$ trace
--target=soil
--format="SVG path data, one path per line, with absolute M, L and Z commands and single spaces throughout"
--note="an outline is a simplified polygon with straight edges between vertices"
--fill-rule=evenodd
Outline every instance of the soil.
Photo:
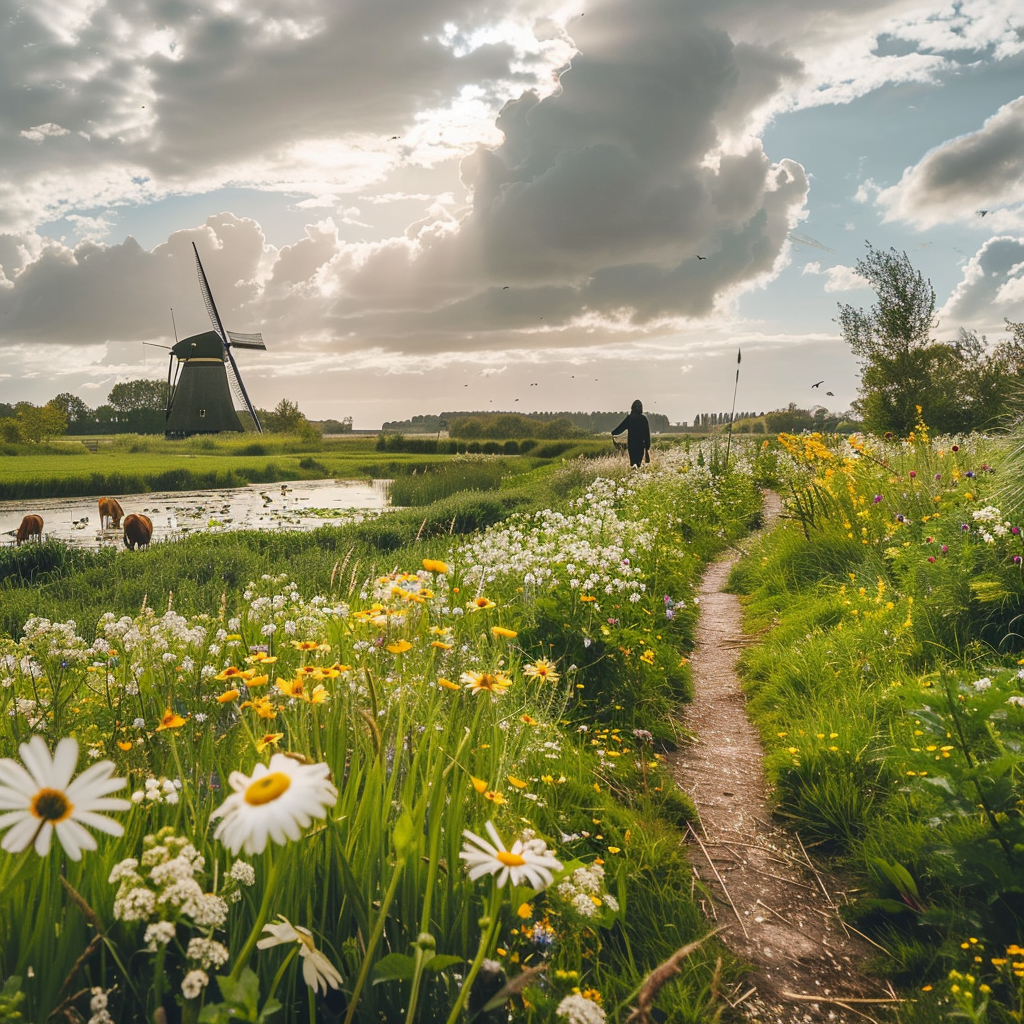
M 711 564 L 699 590 L 700 614 L 692 665 L 696 695 L 684 714 L 684 726 L 693 739 L 670 757 L 675 780 L 696 804 L 700 824 L 690 832 L 689 860 L 707 895 L 701 900 L 722 941 L 751 967 L 744 984 L 728 998 L 735 1011 L 730 1019 L 769 1024 L 828 1021 L 838 1024 L 891 1021 L 892 989 L 862 973 L 864 962 L 880 952 L 842 920 L 837 910 L 848 900 L 843 881 L 810 858 L 798 834 L 772 823 L 771 793 L 763 771 L 763 745 L 748 717 L 736 665 L 741 649 L 757 639 L 743 634 L 740 599 L 724 591 L 730 571 L 742 554 L 734 549 Z M 776 494 L 765 495 L 765 529 L 777 520 L 782 502 Z

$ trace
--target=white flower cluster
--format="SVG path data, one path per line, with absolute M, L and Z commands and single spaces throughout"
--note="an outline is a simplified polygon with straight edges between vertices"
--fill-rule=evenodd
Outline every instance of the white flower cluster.
M 165 803 L 174 805 L 179 802 L 179 793 L 182 787 L 180 779 L 171 779 L 161 776 L 159 779 L 153 776 L 148 776 L 144 783 L 144 788 L 133 792 L 131 798 L 133 803 L 138 804 L 145 802 L 147 805 Z
M 113 1020 L 108 1009 L 108 992 L 100 987 L 96 986 L 90 989 L 90 1009 L 92 1013 L 87 1024 L 110 1024 Z
M 594 1001 L 577 992 L 563 998 L 556 1008 L 556 1016 L 564 1018 L 568 1024 L 604 1024 L 606 1017 L 605 1011 Z
M 302 598 L 295 583 L 289 580 L 287 574 L 272 576 L 264 574 L 260 581 L 248 583 L 242 597 L 248 605 L 240 618 L 242 625 L 269 637 L 280 630 L 289 636 L 308 639 L 324 635 L 326 624 L 337 618 L 348 618 L 349 606 L 343 602 L 331 604 L 318 596 L 308 601 Z
M 574 870 L 571 876 L 557 886 L 557 893 L 576 913 L 585 918 L 592 918 L 599 907 L 606 906 L 615 913 L 620 907 L 615 897 L 603 891 L 604 883 L 604 868 L 597 863 Z
M 109 883 L 119 885 L 114 904 L 114 917 L 119 920 L 140 921 L 156 917 L 154 924 L 163 926 L 147 928 L 146 937 L 151 952 L 159 942 L 165 944 L 174 937 L 174 922 L 205 929 L 220 928 L 227 919 L 228 904 L 221 896 L 204 892 L 195 876 L 203 872 L 205 860 L 186 839 L 174 835 L 169 827 L 145 838 L 141 862 L 131 857 L 116 864 L 109 877 Z

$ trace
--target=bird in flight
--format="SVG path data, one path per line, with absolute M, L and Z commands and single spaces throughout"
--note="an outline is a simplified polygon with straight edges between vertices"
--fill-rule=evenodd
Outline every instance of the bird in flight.
M 827 391 L 825 395 L 830 396 L 834 397 L 834 393 L 830 391 Z
M 391 137 L 390 141 L 392 141 L 400 139 L 401 137 L 396 135 Z
M 539 386 L 538 383 L 531 383 L 530 386 Z
M 469 386 L 468 382 L 467 384 L 464 384 L 464 387 L 469 387 Z
M 819 381 L 819 382 L 812 384 L 812 388 L 818 388 L 823 382 L 824 384 L 824 380 Z
M 983 217 L 990 211 L 987 210 L 981 210 L 977 211 L 980 216 Z
M 699 260 L 705 260 L 708 258 L 700 255 L 696 255 L 696 258 Z
M 513 401 L 518 402 L 519 402 L 519 400 L 521 399 L 517 398 Z
M 509 286 L 503 286 L 503 289 L 501 290 L 508 290 L 509 288 Z

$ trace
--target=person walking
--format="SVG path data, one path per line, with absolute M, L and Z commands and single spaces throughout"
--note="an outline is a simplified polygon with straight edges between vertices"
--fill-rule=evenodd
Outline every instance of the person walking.
M 638 398 L 632 404 L 630 413 L 626 416 L 620 425 L 611 431 L 612 436 L 616 436 L 628 430 L 627 447 L 631 467 L 640 467 L 643 462 L 650 463 L 650 455 L 651 437 L 649 423 L 643 412 L 642 402 Z

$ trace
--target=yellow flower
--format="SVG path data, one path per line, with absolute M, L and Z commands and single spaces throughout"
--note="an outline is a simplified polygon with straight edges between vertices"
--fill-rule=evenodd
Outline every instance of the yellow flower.
M 467 603 L 467 608 L 471 611 L 486 610 L 495 607 L 495 603 L 484 596 L 479 596 Z
M 485 798 L 499 806 L 507 802 L 504 797 L 498 792 L 489 790 L 484 793 Z
M 486 781 L 476 777 L 470 776 L 471 782 L 474 788 L 478 793 L 483 794 L 487 791 L 488 785 Z
M 339 673 L 347 672 L 351 670 L 352 666 L 337 662 L 330 666 L 330 669 Z
M 438 685 L 443 688 L 456 691 L 460 690 L 460 686 L 457 684 L 443 677 L 438 679 Z
M 508 775 L 507 778 L 508 782 L 517 788 L 522 789 L 528 786 L 527 782 L 510 775 Z
M 281 692 L 287 696 L 295 698 L 302 698 L 305 694 L 304 688 L 305 684 L 301 676 L 297 675 L 291 680 L 280 678 L 276 679 L 276 686 Z
M 533 908 L 531 904 L 527 902 L 523 902 L 517 909 L 517 916 L 524 920 L 530 919 L 533 915 Z
M 528 714 L 524 713 L 521 717 L 521 721 L 528 725 L 533 726 L 540 725 L 539 721 Z
M 218 681 L 225 681 L 239 678 L 243 676 L 243 671 L 233 666 L 229 666 L 213 678 Z
M 649 648 L 640 656 L 640 661 L 648 665 L 654 665 L 655 661 L 655 654 L 653 650 Z
M 451 627 L 442 627 L 437 625 L 430 627 L 430 633 L 439 636 L 447 636 L 451 631 Z
M 454 645 L 446 642 L 436 640 L 431 642 L 430 646 L 437 649 L 444 650 L 449 650 L 453 649 Z
M 253 700 L 247 701 L 240 705 L 241 708 L 251 707 L 261 718 L 268 719 L 276 718 L 277 713 L 277 709 L 274 704 L 270 701 L 269 697 L 263 696 Z
M 232 688 L 216 696 L 216 701 L 223 704 L 235 700 L 240 694 L 240 690 Z
M 125 741 L 118 741 L 117 745 L 122 751 L 126 752 L 131 750 L 133 746 L 131 742 Z
M 613 846 L 608 846 L 607 851 L 611 854 L 617 854 L 621 852 L 619 847 Z
M 442 561 L 431 559 L 423 559 L 422 562 L 423 567 L 426 571 L 441 574 L 446 574 L 449 570 L 448 565 Z
M 253 676 L 247 680 L 247 685 L 250 689 L 254 687 L 262 686 L 267 684 L 269 680 L 269 675 L 262 675 L 260 676 Z
M 246 662 L 250 664 L 258 663 L 264 665 L 276 663 L 277 658 L 269 655 L 263 652 L 256 652 L 246 658 Z
M 298 651 L 311 651 L 319 649 L 319 644 L 315 641 L 300 641 L 292 640 L 290 642 L 294 649 Z
M 284 734 L 282 733 L 265 734 L 262 739 L 256 741 L 256 749 L 260 754 L 268 747 L 275 747 Z
M 501 673 L 482 673 L 466 671 L 459 678 L 472 693 L 477 694 L 485 691 L 500 694 L 505 692 L 512 684 L 512 680 Z
M 595 596 L 587 595 L 580 595 L 580 602 L 596 602 L 597 598 Z
M 560 678 L 559 674 L 556 670 L 556 665 L 548 659 L 542 658 L 523 667 L 523 675 L 541 682 L 547 682 L 556 683 Z
M 388 644 L 386 649 L 390 652 L 396 654 L 400 654 L 412 649 L 413 644 L 404 639 L 391 644 Z
M 494 637 L 514 638 L 518 635 L 517 631 L 499 626 L 492 626 L 490 632 Z
M 185 724 L 186 719 L 176 714 L 168 707 L 165 711 L 158 726 L 155 731 L 159 731 L 178 728 Z

